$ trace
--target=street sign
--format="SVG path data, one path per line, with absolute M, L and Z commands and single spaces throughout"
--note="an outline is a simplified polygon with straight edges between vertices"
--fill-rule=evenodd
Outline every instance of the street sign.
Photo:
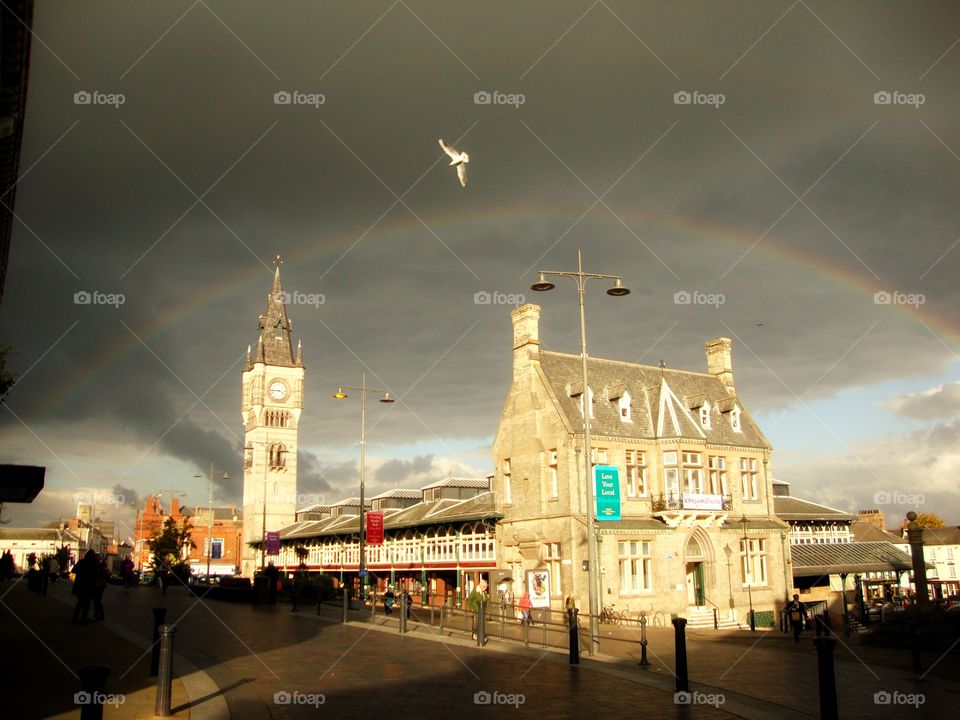
M 615 466 L 598 465 L 594 467 L 596 507 L 596 517 L 598 521 L 619 521 L 621 517 L 619 477 L 619 469 Z
M 383 512 L 379 511 L 369 511 L 365 513 L 366 523 L 366 543 L 369 545 L 382 545 L 384 538 Z

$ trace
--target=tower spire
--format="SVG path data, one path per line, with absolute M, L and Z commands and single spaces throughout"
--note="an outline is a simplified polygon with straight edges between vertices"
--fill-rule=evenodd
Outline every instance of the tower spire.
M 287 295 L 283 289 L 280 276 L 281 255 L 277 254 L 274 260 L 275 269 L 272 287 L 267 299 L 266 311 L 259 319 L 260 337 L 258 341 L 257 359 L 268 364 L 285 367 L 293 367 L 297 365 L 293 352 L 291 335 L 293 328 L 292 321 L 287 317 L 286 306 Z

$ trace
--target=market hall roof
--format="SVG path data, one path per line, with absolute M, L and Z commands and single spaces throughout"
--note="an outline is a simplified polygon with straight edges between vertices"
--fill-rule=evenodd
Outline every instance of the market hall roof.
M 888 542 L 853 542 L 791 545 L 793 575 L 797 577 L 819 576 L 835 574 L 859 574 L 869 572 L 898 571 L 908 571 L 912 569 L 911 557 Z M 933 564 L 927 563 L 928 567 L 932 568 Z

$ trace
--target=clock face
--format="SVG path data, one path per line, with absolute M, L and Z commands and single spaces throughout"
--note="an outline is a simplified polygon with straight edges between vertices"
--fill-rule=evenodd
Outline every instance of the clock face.
M 269 388 L 269 392 L 272 399 L 279 401 L 285 399 L 287 392 L 287 387 L 282 381 L 274 381 Z

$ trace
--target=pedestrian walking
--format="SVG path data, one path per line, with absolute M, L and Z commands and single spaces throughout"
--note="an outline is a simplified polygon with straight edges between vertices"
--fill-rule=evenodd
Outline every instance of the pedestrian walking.
M 793 600 L 784 608 L 787 613 L 796 643 L 798 643 L 805 624 L 809 622 L 808 615 L 805 604 L 801 602 L 798 594 L 793 594 Z
M 521 597 L 519 603 L 519 607 L 521 615 L 520 621 L 521 625 L 525 623 L 532 625 L 532 619 L 531 614 L 532 602 L 528 591 L 525 591 Z
M 74 565 L 75 578 L 72 590 L 72 594 L 78 598 L 74 609 L 72 622 L 86 624 L 88 621 L 88 617 L 91 601 L 95 595 L 98 566 L 96 553 L 92 550 L 88 550 L 84 557 Z
M 121 564 L 121 575 L 123 579 L 124 592 L 129 592 L 133 581 L 134 565 L 133 561 L 129 558 L 125 558 Z

